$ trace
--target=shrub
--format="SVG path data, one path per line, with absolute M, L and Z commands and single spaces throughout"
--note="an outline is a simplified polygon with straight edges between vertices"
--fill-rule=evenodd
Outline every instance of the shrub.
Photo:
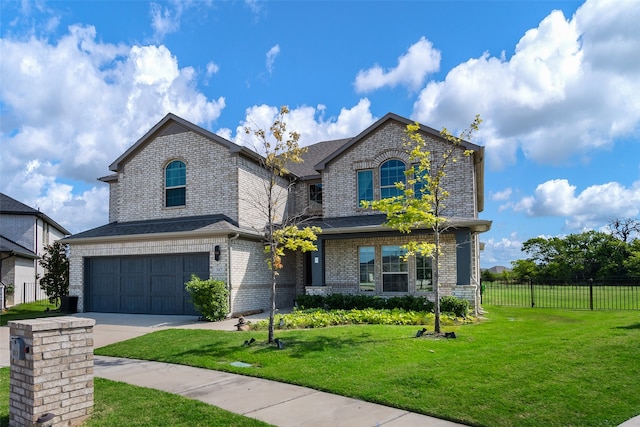
M 202 317 L 210 321 L 216 321 L 225 318 L 229 310 L 229 300 L 228 302 L 229 293 L 224 282 L 220 280 L 209 279 L 207 280 L 202 280 L 195 275 L 192 275 L 191 280 L 185 283 L 186 290 L 190 293 L 194 306 L 200 313 Z
M 469 309 L 469 302 L 464 299 L 460 299 L 454 296 L 443 296 L 440 300 L 440 311 L 443 313 L 453 313 L 459 317 L 466 317 Z
M 434 307 L 434 303 L 421 296 L 406 295 L 399 297 L 384 298 L 379 296 L 369 295 L 332 294 L 327 296 L 315 295 L 301 295 L 296 298 L 297 306 L 303 309 L 307 309 L 320 308 L 328 310 L 353 310 L 376 309 L 402 309 L 408 311 L 433 311 Z

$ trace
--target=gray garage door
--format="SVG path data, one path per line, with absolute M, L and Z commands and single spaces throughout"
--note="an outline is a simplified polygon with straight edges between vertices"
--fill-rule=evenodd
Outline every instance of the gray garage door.
M 197 314 L 184 287 L 184 283 L 194 274 L 203 279 L 209 278 L 209 253 L 201 254 L 184 254 L 152 256 L 101 257 L 85 259 L 85 311 L 123 313 L 145 313 L 150 314 L 193 315 Z

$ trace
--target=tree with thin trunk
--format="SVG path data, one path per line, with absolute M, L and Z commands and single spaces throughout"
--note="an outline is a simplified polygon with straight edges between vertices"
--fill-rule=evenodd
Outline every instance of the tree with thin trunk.
M 287 204 L 294 182 L 289 177 L 287 166 L 292 163 L 301 163 L 306 148 L 300 147 L 298 142 L 299 136 L 298 132 L 287 131 L 285 116 L 289 112 L 288 107 L 282 106 L 278 115 L 268 131 L 246 127 L 245 132 L 249 135 L 253 135 L 257 142 L 256 149 L 262 156 L 260 160 L 262 166 L 266 172 L 266 176 L 264 180 L 264 193 L 253 199 L 253 204 L 265 216 L 265 227 L 261 231 L 265 245 L 266 260 L 270 273 L 270 309 L 268 343 L 274 342 L 274 323 L 276 308 L 276 288 L 278 273 L 283 267 L 283 259 L 288 251 L 299 251 L 304 252 L 313 251 L 317 249 L 314 243 L 317 238 L 316 234 L 322 231 L 317 227 L 301 227 L 304 221 L 301 215 L 287 215 Z
M 39 262 L 41 266 L 46 270 L 40 281 L 40 286 L 45 292 L 50 302 L 59 306 L 61 302 L 62 297 L 68 295 L 69 287 L 69 263 L 66 251 L 66 246 L 57 240 L 51 245 L 45 246 L 45 252 L 42 258 Z
M 440 279 L 441 235 L 449 226 L 443 214 L 449 194 L 445 186 L 446 171 L 450 164 L 457 162 L 461 143 L 469 141 L 482 122 L 478 114 L 471 125 L 458 137 L 454 136 L 445 128 L 439 133 L 450 145 L 440 156 L 436 156 L 430 151 L 417 123 L 409 124 L 405 130 L 406 138 L 404 145 L 413 166 L 405 171 L 406 183 L 400 181 L 395 185 L 400 191 L 400 195 L 373 201 L 363 201 L 361 206 L 382 212 L 387 215 L 386 225 L 403 233 L 411 233 L 413 229 L 430 228 L 433 232 L 433 243 L 426 240 L 412 239 L 401 247 L 405 250 L 405 259 L 418 255 L 433 258 L 432 276 L 434 295 L 435 334 L 441 333 L 440 316 L 440 296 L 439 287 Z M 470 156 L 474 150 L 462 150 L 464 156 Z

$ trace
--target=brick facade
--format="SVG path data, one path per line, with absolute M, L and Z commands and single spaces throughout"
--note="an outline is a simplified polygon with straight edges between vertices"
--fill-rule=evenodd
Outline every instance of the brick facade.
M 117 191 L 117 221 L 121 222 L 205 215 L 213 213 L 223 214 L 235 220 L 238 220 L 238 192 L 237 155 L 231 153 L 229 149 L 194 132 L 184 132 L 156 137 L 123 163 L 118 173 Z M 166 166 L 173 160 L 182 160 L 186 165 L 186 205 L 178 207 L 165 207 L 164 171 Z
M 378 169 L 388 159 L 400 159 L 410 168 L 409 158 L 402 145 L 405 138 L 404 127 L 395 122 L 389 122 L 373 132 L 328 165 L 324 171 L 322 179 L 324 199 L 323 208 L 324 217 L 336 217 L 371 214 L 375 212 L 362 209 L 357 205 L 357 170 L 372 169 L 374 178 L 374 198 L 380 199 L 379 190 L 380 186 Z M 477 218 L 475 194 L 475 177 L 473 165 L 473 156 L 464 156 L 463 149 L 459 148 L 458 162 L 450 164 L 443 186 L 448 189 L 450 196 L 446 201 L 446 209 L 443 215 L 470 218 Z M 434 159 L 440 159 L 449 145 L 431 136 L 424 136 Z
M 105 179 L 110 185 L 110 221 L 122 222 L 167 219 L 219 214 L 225 215 L 238 225 L 235 229 L 192 237 L 135 236 L 86 241 L 71 239 L 70 294 L 80 296 L 78 309 L 83 310 L 82 296 L 84 284 L 83 260 L 87 257 L 209 252 L 212 260 L 215 245 L 221 247 L 221 260 L 210 264 L 210 277 L 225 280 L 231 291 L 231 311 L 235 313 L 269 308 L 270 280 L 260 233 L 266 222 L 266 173 L 255 156 L 246 150 L 181 120 L 168 116 L 143 139 L 117 161 L 117 177 Z M 357 170 L 372 169 L 374 179 L 374 198 L 380 198 L 380 166 L 387 160 L 398 159 L 411 166 L 404 147 L 405 125 L 397 117 L 382 120 L 352 141 L 357 141 L 323 164 L 319 179 L 314 175 L 293 183 L 284 178 L 279 179 L 276 193 L 278 220 L 291 215 L 312 215 L 326 219 L 377 214 L 357 206 Z M 385 245 L 402 245 L 408 237 L 370 237 L 365 233 L 353 238 L 326 238 L 324 251 L 313 255 L 323 257 L 325 288 L 338 292 L 358 293 L 358 245 L 376 246 L 376 293 L 382 293 L 380 266 L 380 246 Z M 449 192 L 444 215 L 459 218 L 478 219 L 476 154 L 466 157 L 461 147 L 456 163 L 450 164 L 444 184 Z M 460 294 L 476 305 L 479 268 L 479 243 L 475 233 L 471 233 L 471 284 L 460 287 L 457 276 L 458 246 L 454 234 L 444 234 L 441 281 L 444 294 Z M 278 277 L 277 306 L 290 306 L 296 294 L 304 293 L 308 284 L 311 257 L 299 253 L 288 254 Z M 165 168 L 174 159 L 186 164 L 186 206 L 165 208 L 164 172 Z M 450 144 L 427 131 L 424 135 L 434 159 L 440 158 Z M 322 183 L 322 210 L 309 210 L 309 184 Z M 415 293 L 415 265 L 409 264 L 409 293 Z
M 9 322 L 11 338 L 18 337 L 24 342 L 23 358 L 11 358 L 10 374 L 9 426 L 28 426 L 43 425 L 36 421 L 45 414 L 53 415 L 50 426 L 79 426 L 93 411 L 94 386 L 93 379 L 93 334 L 94 320 L 72 317 L 57 317 Z

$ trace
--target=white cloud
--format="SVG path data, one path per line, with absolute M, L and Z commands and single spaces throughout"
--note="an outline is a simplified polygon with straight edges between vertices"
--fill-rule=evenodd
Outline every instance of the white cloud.
M 577 186 L 571 184 L 565 179 L 555 179 L 543 183 L 537 186 L 533 195 L 525 197 L 513 205 L 514 211 L 523 211 L 530 217 L 552 216 L 567 217 L 565 225 L 570 230 L 580 230 L 598 227 L 614 218 L 624 218 L 635 217 L 640 214 L 640 181 L 636 181 L 628 188 L 616 182 L 612 182 L 588 187 L 576 195 Z
M 494 266 L 504 266 L 510 268 L 512 260 L 523 258 L 521 250 L 522 244 L 521 239 L 515 231 L 507 237 L 497 238 L 490 238 L 484 241 L 485 245 L 484 249 L 481 254 L 481 260 L 484 268 L 488 268 Z
M 640 35 L 636 24 L 640 19 L 640 9 L 634 1 L 586 1 L 571 19 L 566 19 L 560 11 L 551 12 L 537 27 L 526 32 L 517 45 L 512 58 L 493 57 L 486 53 L 457 66 L 448 73 L 444 81 L 430 81 L 421 92 L 414 106 L 413 118 L 424 123 L 441 123 L 452 129 L 464 129 L 478 112 L 485 120 L 477 137 L 486 144 L 489 165 L 495 169 L 515 162 L 517 149 L 521 149 L 526 157 L 540 163 L 553 164 L 588 160 L 593 150 L 611 145 L 616 137 L 632 135 L 639 130 L 640 118 L 640 81 Z
M 270 75 L 273 71 L 273 68 L 275 60 L 280 53 L 280 46 L 277 44 L 270 48 L 269 50 L 266 54 L 266 67 Z
M 0 190 L 24 202 L 44 197 L 55 189 L 69 195 L 82 191 L 77 188 L 71 191 L 54 177 L 64 177 L 75 186 L 85 183 L 96 184 L 96 177 L 110 173 L 106 167 L 169 111 L 195 123 L 209 125 L 218 118 L 225 105 L 225 99 L 210 100 L 196 89 L 195 72 L 191 67 L 180 68 L 176 57 L 164 46 L 131 46 L 107 44 L 96 41 L 96 30 L 90 26 L 71 26 L 68 32 L 53 44 L 38 38 L 1 38 L 0 43 L 0 73 L 3 77 L 0 93 L 3 110 L 1 140 L 3 165 L 0 171 Z M 77 199 L 53 197 L 51 211 L 68 212 L 79 203 Z M 101 205 L 108 206 L 108 199 L 101 187 L 87 190 L 75 197 L 104 197 Z M 94 225 L 106 222 L 105 210 L 94 209 L 103 216 L 95 219 Z M 22 182 L 17 178 L 30 171 L 38 170 Z M 86 217 L 84 211 L 69 218 Z
M 439 71 L 441 55 L 439 51 L 435 49 L 430 41 L 422 37 L 419 41 L 409 47 L 408 52 L 398 58 L 398 63 L 396 67 L 385 71 L 380 65 L 376 65 L 369 69 L 360 71 L 356 77 L 354 85 L 357 93 L 365 93 L 373 91 L 386 86 L 393 87 L 400 85 L 405 85 L 411 90 L 418 90 L 423 84 L 427 75 Z
M 215 63 L 211 61 L 212 62 L 207 63 L 206 70 L 208 71 L 206 72 L 207 76 L 211 76 L 214 74 L 218 73 L 219 69 L 219 66 Z
M 323 118 L 325 108 L 322 104 L 316 107 L 302 106 L 295 108 L 290 108 L 290 113 L 286 116 L 287 130 L 300 132 L 300 145 L 304 146 L 321 141 L 338 139 L 356 136 L 374 122 L 377 118 L 373 116 L 370 110 L 371 105 L 369 99 L 363 98 L 356 105 L 349 109 L 343 107 L 337 117 Z M 246 117 L 236 129 L 234 138 L 232 135 L 232 131 L 228 129 L 221 129 L 215 133 L 234 141 L 235 143 L 253 148 L 255 145 L 253 141 L 244 131 L 245 127 L 256 129 L 268 129 L 273 123 L 279 111 L 280 107 L 266 105 L 249 107 L 246 111 Z
M 491 200 L 498 201 L 504 201 L 509 199 L 512 193 L 512 189 L 510 187 L 501 191 L 495 192 L 490 195 Z

